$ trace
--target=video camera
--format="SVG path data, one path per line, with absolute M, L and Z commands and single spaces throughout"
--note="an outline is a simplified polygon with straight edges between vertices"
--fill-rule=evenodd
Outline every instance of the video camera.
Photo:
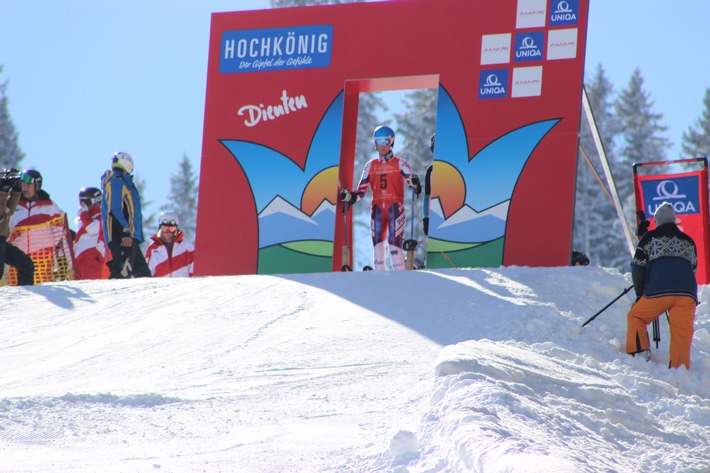
M 14 188 L 18 189 L 20 186 L 21 171 L 14 168 L 10 169 L 5 169 L 0 172 L 0 189 L 7 190 Z

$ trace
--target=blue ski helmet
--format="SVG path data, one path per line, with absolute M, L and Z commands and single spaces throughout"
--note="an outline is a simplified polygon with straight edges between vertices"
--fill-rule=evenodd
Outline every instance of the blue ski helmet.
M 387 139 L 390 146 L 394 146 L 395 137 L 395 133 L 390 127 L 386 126 L 378 126 L 375 130 L 373 134 L 373 139 L 376 148 L 378 145 L 378 141 L 383 139 Z

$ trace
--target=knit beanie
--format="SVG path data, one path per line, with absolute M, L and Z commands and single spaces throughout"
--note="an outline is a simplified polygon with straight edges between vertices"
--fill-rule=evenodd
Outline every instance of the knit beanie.
M 654 214 L 654 216 L 656 227 L 669 223 L 675 223 L 675 214 L 673 206 L 668 202 L 663 202 L 657 209 Z

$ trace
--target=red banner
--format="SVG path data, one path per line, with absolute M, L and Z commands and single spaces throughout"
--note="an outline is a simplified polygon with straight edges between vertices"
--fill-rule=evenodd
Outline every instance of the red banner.
M 634 165 L 634 183 L 636 203 L 636 211 L 643 211 L 646 218 L 652 222 L 650 229 L 656 228 L 653 216 L 657 208 L 665 201 L 671 203 L 674 208 L 679 228 L 694 239 L 697 248 L 698 266 L 696 273 L 697 284 L 707 284 L 710 279 L 708 273 L 710 269 L 708 239 L 708 181 L 707 162 L 706 158 L 666 162 L 645 163 Z M 646 175 L 639 175 L 636 168 L 651 166 L 695 162 L 703 168 L 699 170 L 674 174 Z
M 588 0 L 553 1 L 549 0 L 411 0 L 330 5 L 212 14 L 197 224 L 195 273 L 199 275 L 262 274 L 340 270 L 342 250 L 352 242 L 350 213 L 343 215 L 337 193 L 344 187 L 352 187 L 361 170 L 353 168 L 360 93 L 426 88 L 437 90 L 436 129 L 427 131 L 427 137 L 435 132 L 429 242 L 438 251 L 429 254 L 428 267 L 496 267 L 502 265 L 541 266 L 568 265 L 570 252 Z M 362 25 L 387 24 L 386 33 Z M 423 177 L 426 168 L 414 170 Z

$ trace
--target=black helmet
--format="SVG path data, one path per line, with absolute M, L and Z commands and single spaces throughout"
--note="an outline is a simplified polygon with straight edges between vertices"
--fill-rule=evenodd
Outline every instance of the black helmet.
M 92 187 L 83 187 L 80 191 L 79 196 L 80 203 L 84 203 L 88 206 L 99 206 L 101 202 L 101 198 L 102 194 L 98 188 Z
M 41 188 L 42 182 L 42 177 L 39 171 L 33 169 L 28 170 L 24 170 L 21 174 L 20 178 L 22 183 L 29 184 L 35 184 L 35 192 L 39 192 Z
M 590 264 L 590 260 L 584 253 L 574 250 L 573 249 L 571 256 L 570 266 L 586 266 Z

